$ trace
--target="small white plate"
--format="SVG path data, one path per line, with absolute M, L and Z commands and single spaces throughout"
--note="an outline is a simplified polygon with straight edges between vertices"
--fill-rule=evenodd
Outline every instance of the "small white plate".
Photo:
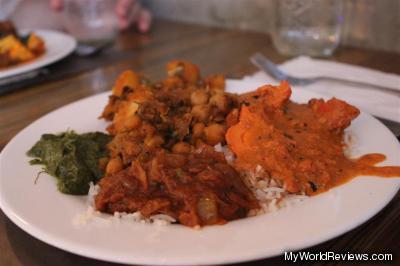
M 209 226 L 197 231 L 180 225 L 159 226 L 98 218 L 83 226 L 75 226 L 72 221 L 77 214 L 85 212 L 87 205 L 85 196 L 76 196 L 64 195 L 57 191 L 54 178 L 44 174 L 39 179 L 35 186 L 34 179 L 41 167 L 29 165 L 25 153 L 40 137 L 43 133 L 55 133 L 71 128 L 79 133 L 105 129 L 106 122 L 96 119 L 107 101 L 108 92 L 72 103 L 41 118 L 20 132 L 4 149 L 0 157 L 0 205 L 5 214 L 16 224 L 31 235 L 47 243 L 70 252 L 89 257 L 113 262 L 156 265 L 164 264 L 175 265 L 232 263 L 269 257 L 280 254 L 285 251 L 302 249 L 320 243 L 344 233 L 365 222 L 378 212 L 393 198 L 400 186 L 400 178 L 381 178 L 369 176 L 361 176 L 341 186 L 306 200 L 294 206 L 268 214 L 234 221 L 222 226 Z M 352 124 L 347 133 L 353 135 L 352 156 L 373 152 L 387 154 L 387 160 L 381 165 L 400 165 L 400 145 L 391 132 L 378 121 L 369 115 L 362 113 Z M 228 81 L 228 90 L 238 92 L 256 88 L 254 84 L 246 82 Z M 299 102 L 304 102 L 311 98 L 320 96 L 304 90 L 294 90 L 292 100 Z
M 0 79 L 20 74 L 40 68 L 53 63 L 60 60 L 68 55 L 75 50 L 77 44 L 75 39 L 71 36 L 67 34 L 55 31 L 47 30 L 34 30 L 30 31 L 24 30 L 21 32 L 34 32 L 44 40 L 46 48 L 46 52 L 39 57 L 31 61 L 0 70 Z

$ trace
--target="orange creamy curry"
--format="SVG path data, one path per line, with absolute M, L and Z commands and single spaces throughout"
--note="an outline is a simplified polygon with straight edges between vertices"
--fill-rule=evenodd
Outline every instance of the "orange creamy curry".
M 343 101 L 334 98 L 328 101 L 313 99 L 306 104 L 299 104 L 290 101 L 291 89 L 285 81 L 279 87 L 269 86 L 263 86 L 256 91 L 241 96 L 242 108 L 230 117 L 232 125 L 228 130 L 226 136 L 227 143 L 237 157 L 235 164 L 242 171 L 254 171 L 258 164 L 263 167 L 267 178 L 272 178 L 278 181 L 284 188 L 293 193 L 304 192 L 309 195 L 320 193 L 341 184 L 358 175 L 373 175 L 385 177 L 400 176 L 400 167 L 376 167 L 375 164 L 385 160 L 385 156 L 381 154 L 367 154 L 358 159 L 350 159 L 345 156 L 343 150 L 345 145 L 343 141 L 344 129 L 350 125 L 351 120 L 358 116 L 359 110 Z

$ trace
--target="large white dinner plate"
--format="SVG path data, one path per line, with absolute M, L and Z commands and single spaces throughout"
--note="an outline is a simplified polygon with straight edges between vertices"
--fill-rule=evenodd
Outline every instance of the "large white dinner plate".
M 39 57 L 31 61 L 7 68 L 0 70 L 0 79 L 20 74 L 40 68 L 60 60 L 68 55 L 75 50 L 76 46 L 76 40 L 71 36 L 67 34 L 55 31 L 49 30 L 31 30 L 34 32 L 44 40 L 46 48 L 46 52 Z M 25 30 L 21 33 L 31 32 L 32 31 Z
M 322 242 L 348 231 L 369 219 L 385 206 L 399 190 L 400 178 L 381 178 L 369 176 L 363 176 L 323 194 L 310 198 L 294 206 L 260 216 L 234 221 L 222 226 L 209 226 L 197 231 L 180 225 L 159 226 L 122 221 L 118 222 L 97 218 L 86 225 L 76 226 L 72 221 L 76 215 L 86 211 L 86 197 L 65 195 L 57 191 L 54 178 L 43 174 L 35 186 L 34 179 L 41 167 L 29 165 L 25 152 L 40 138 L 41 134 L 59 132 L 69 128 L 81 132 L 104 130 L 106 123 L 97 119 L 107 100 L 107 92 L 75 102 L 59 109 L 41 118 L 23 130 L 4 148 L 0 158 L 0 205 L 5 214 L 16 224 L 28 233 L 45 242 L 65 250 L 85 256 L 115 262 L 142 264 L 168 264 L 172 265 L 229 263 L 264 258 L 280 254 L 285 251 L 302 249 Z M 366 153 L 377 152 L 387 154 L 387 160 L 381 165 L 400 165 L 400 145 L 391 132 L 378 121 L 369 115 L 362 113 L 352 124 L 347 132 L 353 136 L 352 140 L 351 155 L 356 156 Z M 233 81 L 228 83 L 228 90 L 238 92 L 248 89 L 254 89 L 254 84 Z M 302 90 L 295 90 L 293 94 L 293 100 L 303 102 L 318 95 Z

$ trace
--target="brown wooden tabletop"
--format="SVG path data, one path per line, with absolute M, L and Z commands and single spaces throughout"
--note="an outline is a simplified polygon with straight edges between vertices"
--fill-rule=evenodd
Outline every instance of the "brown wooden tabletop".
M 249 56 L 258 51 L 263 53 L 278 64 L 289 58 L 280 55 L 274 50 L 268 37 L 264 34 L 214 28 L 161 21 L 157 21 L 149 35 L 141 35 L 133 31 L 121 34 L 116 43 L 107 53 L 112 55 L 103 60 L 87 58 L 86 60 L 97 60 L 95 66 L 83 68 L 80 73 L 70 74 L 61 79 L 46 82 L 19 90 L 0 96 L 0 150 L 22 129 L 38 118 L 59 107 L 82 98 L 110 89 L 117 74 L 126 69 L 133 69 L 144 73 L 153 79 L 163 79 L 165 64 L 172 59 L 185 59 L 198 64 L 204 74 L 222 73 L 231 78 L 239 78 L 256 71 L 249 61 Z M 400 264 L 400 192 L 394 199 L 378 214 L 366 223 L 343 235 L 309 249 L 314 252 L 322 251 L 371 253 L 375 252 L 394 253 L 394 263 Z M 15 225 L 0 210 L 0 265 L 118 265 L 113 263 L 103 262 L 78 256 L 50 246 L 30 236 Z M 341 47 L 330 60 L 344 62 L 389 72 L 400 74 L 400 54 L 372 51 L 355 48 Z M 245 265 L 281 264 L 285 262 L 282 256 L 249 263 Z M 396 135 L 400 135 L 400 124 L 387 121 L 383 121 Z M 67 67 L 79 67 L 83 59 L 75 60 L 70 59 Z M 60 61 L 58 68 L 64 67 Z M 329 262 L 333 265 L 339 262 Z

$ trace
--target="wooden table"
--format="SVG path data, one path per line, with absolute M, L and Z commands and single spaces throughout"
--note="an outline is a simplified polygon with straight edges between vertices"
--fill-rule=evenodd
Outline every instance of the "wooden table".
M 0 150 L 22 129 L 41 116 L 59 107 L 84 97 L 110 89 L 118 73 L 129 68 L 142 72 L 154 79 L 163 79 L 165 65 L 169 60 L 178 58 L 192 61 L 199 65 L 204 74 L 223 73 L 232 78 L 239 78 L 256 70 L 249 61 L 249 56 L 258 50 L 276 62 L 282 62 L 288 58 L 278 54 L 273 48 L 269 39 L 265 34 L 213 28 L 161 21 L 157 21 L 150 35 L 141 35 L 134 32 L 126 32 L 120 35 L 112 52 L 119 55 L 100 62 L 96 67 L 64 78 L 60 80 L 47 82 L 0 96 Z M 398 193 L 392 202 L 373 218 L 359 227 L 339 237 L 309 249 L 311 251 L 360 252 L 364 253 L 381 252 L 392 252 L 398 264 L 400 260 L 400 193 Z M 17 227 L 0 210 L 0 265 L 116 265 L 111 263 L 102 262 L 74 255 L 48 245 L 32 237 Z M 389 72 L 400 74 L 400 55 L 354 48 L 340 47 L 331 60 L 349 63 Z M 283 256 L 250 263 L 247 265 L 263 265 L 267 263 L 275 264 L 284 263 Z M 400 135 L 400 124 L 383 121 L 396 135 Z M 74 62 L 68 62 L 69 67 L 73 67 Z

